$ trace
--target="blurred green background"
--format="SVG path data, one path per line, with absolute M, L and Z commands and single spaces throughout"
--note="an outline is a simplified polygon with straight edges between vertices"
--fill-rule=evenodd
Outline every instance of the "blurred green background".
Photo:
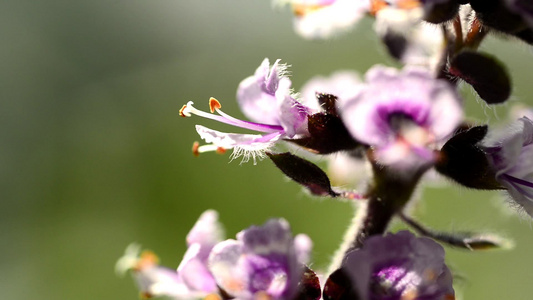
M 0 141 L 1 186 L 0 203 L 0 291 L 3 299 L 137 299 L 138 293 L 132 279 L 116 277 L 113 266 L 129 243 L 137 242 L 159 254 L 163 264 L 176 268 L 185 250 L 185 236 L 201 212 L 209 208 L 218 210 L 229 237 L 252 224 L 259 224 L 271 217 L 287 218 L 296 233 L 308 233 L 314 241 L 314 267 L 325 267 L 351 217 L 349 204 L 309 197 L 297 185 L 286 180 L 270 161 L 239 165 L 239 161 L 229 162 L 228 156 L 206 154 L 196 158 L 191 155 L 192 142 L 198 140 L 193 124 L 214 125 L 198 118 L 184 119 L 177 116 L 181 105 L 191 100 L 204 110 L 211 95 L 220 100 L 226 112 L 241 117 L 234 96 L 239 81 L 252 74 L 263 58 L 281 58 L 292 65 L 293 83 L 296 90 L 315 74 L 327 75 L 338 69 L 352 69 L 363 72 L 376 63 L 393 64 L 375 38 L 370 20 L 364 21 L 356 31 L 333 40 L 322 42 L 307 42 L 293 34 L 290 12 L 273 10 L 269 0 L 116 0 L 74 1 L 58 0 L 38 1 L 4 0 L 0 5 L 0 92 L 1 96 Z M 504 208 L 504 198 L 494 193 L 472 191 L 449 184 L 454 188 L 432 188 L 425 190 L 417 215 L 427 224 L 445 230 L 483 229 L 500 233 L 515 240 L 517 246 L 511 251 L 471 253 L 451 249 L 447 251 L 447 261 L 460 278 L 457 291 L 467 299 L 531 299 L 533 288 L 531 281 L 533 239 L 530 220 L 521 219 Z M 515 81 L 514 101 L 532 102 L 530 73 L 533 68 L 531 48 L 519 43 L 505 43 L 492 38 L 483 48 L 507 63 Z M 506 120 L 508 105 L 494 111 L 481 104 L 469 89 L 465 89 L 467 110 L 478 122 Z

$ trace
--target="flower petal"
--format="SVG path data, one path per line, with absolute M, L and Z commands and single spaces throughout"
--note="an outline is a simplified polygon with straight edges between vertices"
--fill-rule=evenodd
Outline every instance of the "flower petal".
M 302 8 L 302 12 L 297 14 L 294 20 L 294 27 L 296 32 L 305 38 L 312 39 L 325 39 L 346 31 L 352 28 L 364 15 L 368 11 L 370 6 L 369 1 L 365 0 L 360 0 L 356 1 L 350 0 L 337 0 L 319 5 L 306 3 L 298 6 L 299 1 L 293 1 L 296 7 Z
M 273 125 L 280 125 L 278 108 L 275 94 L 278 88 L 279 81 L 284 73 L 285 66 L 279 64 L 278 59 L 271 68 L 269 64 L 269 60 L 265 58 L 253 76 L 248 77 L 241 82 L 237 90 L 237 100 L 240 107 L 245 116 L 251 120 L 256 122 Z
M 247 134 L 227 133 L 216 131 L 200 125 L 196 125 L 196 129 L 201 138 L 208 143 L 211 143 L 219 147 L 226 149 L 232 149 L 237 147 L 245 150 L 246 151 L 263 151 L 269 148 L 281 137 L 282 133 L 277 132 L 265 135 Z

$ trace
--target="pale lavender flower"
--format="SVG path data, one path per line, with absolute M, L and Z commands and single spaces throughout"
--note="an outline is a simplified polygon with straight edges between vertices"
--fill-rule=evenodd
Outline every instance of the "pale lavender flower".
M 311 240 L 305 235 L 299 235 L 293 238 L 288 224 L 283 218 L 269 221 L 262 226 L 250 228 L 239 233 L 236 240 L 227 240 L 216 245 L 209 258 L 209 267 L 219 287 L 233 297 L 240 299 L 254 299 L 254 296 L 266 293 L 271 299 L 291 299 L 295 295 L 304 270 L 302 265 L 308 261 L 311 248 Z
M 445 81 L 433 78 L 427 70 L 416 68 L 407 68 L 400 72 L 395 69 L 377 66 L 366 72 L 366 84 L 357 95 L 343 103 L 340 113 L 346 127 L 356 140 L 373 147 L 375 159 L 378 163 L 404 171 L 411 170 L 415 171 L 422 167 L 432 166 L 436 158 L 434 151 L 456 128 L 464 117 L 460 98 L 452 85 Z
M 506 187 L 515 202 L 531 216 L 533 217 L 533 121 L 527 117 L 523 117 L 516 122 L 513 127 L 505 131 L 504 134 L 489 138 L 483 142 L 482 147 L 488 154 L 489 160 L 496 171 L 496 178 L 502 185 Z
M 209 102 L 211 114 L 194 108 L 192 100 L 180 109 L 180 115 L 186 117 L 196 115 L 238 127 L 264 133 L 262 134 L 241 134 L 220 132 L 197 124 L 196 129 L 201 138 L 209 144 L 201 146 L 195 145 L 193 152 L 197 154 L 209 151 L 233 149 L 233 158 L 244 155 L 243 161 L 247 161 L 251 158 L 256 162 L 256 157 L 263 158 L 265 150 L 270 148 L 281 139 L 298 137 L 307 135 L 307 118 L 309 110 L 292 96 L 291 81 L 285 76 L 286 66 L 280 64 L 278 59 L 270 68 L 269 60 L 265 59 L 253 75 L 243 80 L 238 87 L 237 100 L 244 114 L 254 122 L 239 120 L 221 111 L 221 103 L 212 97 Z M 214 112 L 220 114 L 215 116 Z
M 322 39 L 329 38 L 339 33 L 347 31 L 355 26 L 358 22 L 370 9 L 370 0 L 274 0 L 275 3 L 290 4 L 294 14 L 294 28 L 296 32 L 304 38 L 313 39 Z
M 351 280 L 354 291 L 359 295 L 358 299 L 381 300 L 403 299 L 416 300 L 430 299 L 435 300 L 448 300 L 455 299 L 452 284 L 452 276 L 444 261 L 445 250 L 439 244 L 428 238 L 418 238 L 408 231 L 402 231 L 395 234 L 390 233 L 384 236 L 371 236 L 365 242 L 362 248 L 348 253 L 343 264 L 342 268 Z
M 140 254 L 140 248 L 137 244 L 129 246 L 124 256 L 117 262 L 116 269 L 119 274 L 131 270 L 136 280 L 142 295 L 148 298 L 156 296 L 167 296 L 176 299 L 184 299 L 199 298 L 218 291 L 216 283 L 207 266 L 208 257 L 215 244 L 221 241 L 223 234 L 221 226 L 218 221 L 218 215 L 215 211 L 209 210 L 202 214 L 187 236 L 187 250 L 182 261 L 176 270 L 159 266 L 157 256 L 150 251 L 146 251 Z

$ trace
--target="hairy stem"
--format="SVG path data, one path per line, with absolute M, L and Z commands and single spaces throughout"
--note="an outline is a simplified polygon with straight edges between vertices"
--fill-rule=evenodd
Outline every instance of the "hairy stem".
M 343 242 L 337 251 L 328 269 L 328 274 L 330 274 L 341 266 L 343 259 L 348 252 L 355 250 L 361 247 L 367 238 L 373 235 L 381 235 L 386 231 L 394 215 L 401 212 L 410 199 L 415 187 L 421 176 L 428 169 L 424 167 L 400 173 L 396 170 L 391 170 L 380 165 L 373 162 L 374 180 L 366 196 L 368 200 L 357 206 L 354 217 L 344 236 Z
M 349 226 L 345 232 L 343 239 L 343 241 L 338 249 L 337 249 L 329 266 L 326 274 L 331 274 L 341 266 L 345 254 L 352 246 L 353 237 L 362 229 L 360 228 L 367 213 L 367 202 L 358 202 L 358 205 L 354 205 L 354 216 Z

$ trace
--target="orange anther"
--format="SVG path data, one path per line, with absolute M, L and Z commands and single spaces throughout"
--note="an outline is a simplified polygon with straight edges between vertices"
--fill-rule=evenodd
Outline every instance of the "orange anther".
M 295 16 L 300 17 L 306 16 L 305 15 L 318 10 L 324 7 L 326 5 L 314 5 L 298 4 L 294 4 L 292 8 L 293 8 L 293 12 Z
M 446 300 L 454 300 L 456 299 L 454 295 L 452 294 L 446 294 L 445 297 Z
M 141 271 L 146 268 L 149 267 L 156 265 L 159 263 L 159 259 L 156 254 L 151 251 L 146 250 L 142 252 L 139 259 L 133 269 L 135 271 Z
M 216 153 L 221 154 L 225 154 L 227 150 L 226 149 L 221 147 L 217 147 L 216 152 Z
M 259 291 L 254 294 L 254 300 L 272 300 L 272 298 L 267 292 L 263 291 Z
M 389 6 L 388 3 L 383 0 L 371 0 L 370 14 L 372 15 L 376 15 L 380 10 Z
M 416 290 L 412 289 L 405 291 L 402 294 L 400 299 L 403 300 L 415 300 L 417 298 L 417 294 Z
M 421 4 L 419 0 L 398 0 L 397 3 L 398 8 L 405 9 L 411 9 L 415 8 L 420 7 Z
M 211 113 L 214 113 L 215 110 L 221 108 L 221 105 L 219 101 L 214 98 L 211 97 L 209 100 L 209 104 Z
M 188 105 L 183 105 L 181 109 L 179 111 L 180 116 L 185 117 L 187 117 L 183 112 L 187 106 Z
M 204 300 L 222 300 L 222 299 L 218 294 L 212 293 L 204 297 Z
M 192 147 L 192 151 L 194 156 L 198 157 L 200 153 L 199 152 L 199 142 L 194 142 Z

